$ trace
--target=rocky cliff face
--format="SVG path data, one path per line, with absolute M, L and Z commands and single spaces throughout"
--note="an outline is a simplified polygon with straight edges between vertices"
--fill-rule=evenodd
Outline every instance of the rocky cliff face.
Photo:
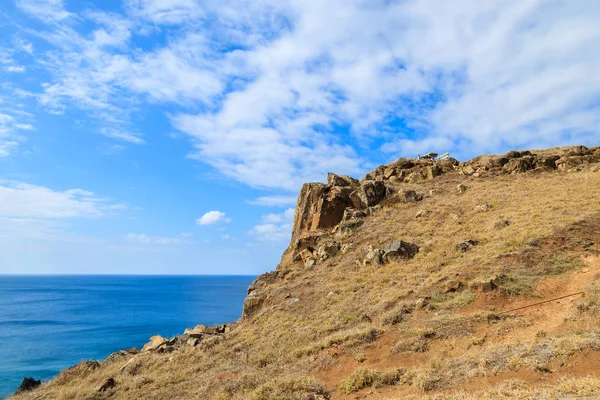
M 421 201 L 426 195 L 418 192 L 419 185 L 447 174 L 469 177 L 482 178 L 504 174 L 539 173 L 557 171 L 575 171 L 600 161 L 600 147 L 570 146 L 537 151 L 511 151 L 503 155 L 482 155 L 465 162 L 450 158 L 441 160 L 401 158 L 387 165 L 383 165 L 368 173 L 360 180 L 347 176 L 339 176 L 333 173 L 328 174 L 327 183 L 307 183 L 301 188 L 296 207 L 291 241 L 283 256 L 277 271 L 259 276 L 249 289 L 243 312 L 244 319 L 254 315 L 270 302 L 264 293 L 267 284 L 281 278 L 290 270 L 314 267 L 318 262 L 333 257 L 339 252 L 344 253 L 346 249 L 339 240 L 352 234 L 353 229 L 361 225 L 363 219 L 377 212 L 382 202 L 400 202 L 409 203 Z M 364 264 L 385 262 L 388 258 L 395 257 L 395 253 L 388 256 L 385 249 L 371 249 L 362 249 Z M 402 244 L 414 250 L 419 246 L 413 244 Z M 460 184 L 457 189 L 460 193 L 468 188 Z

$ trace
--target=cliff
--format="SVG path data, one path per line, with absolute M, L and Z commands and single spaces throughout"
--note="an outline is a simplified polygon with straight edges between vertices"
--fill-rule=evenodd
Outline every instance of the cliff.
M 212 327 L 197 326 L 174 338 L 153 337 L 143 349 L 118 352 L 102 362 L 85 362 L 62 372 L 57 378 L 17 395 L 15 399 L 166 399 L 270 399 L 439 398 L 542 398 L 600 396 L 600 331 L 597 324 L 600 306 L 600 148 L 576 146 L 534 151 L 514 151 L 498 156 L 484 155 L 462 163 L 454 159 L 399 159 L 358 179 L 329 173 L 326 184 L 309 182 L 300 190 L 290 244 L 276 270 L 258 277 L 249 289 L 240 321 Z

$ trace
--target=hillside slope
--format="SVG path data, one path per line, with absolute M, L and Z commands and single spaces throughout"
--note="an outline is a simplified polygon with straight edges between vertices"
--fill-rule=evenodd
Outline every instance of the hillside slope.
M 297 204 L 292 240 L 276 271 L 260 276 L 250 288 L 240 322 L 214 327 L 197 327 L 174 339 L 156 337 L 142 349 L 118 352 L 103 362 L 86 362 L 62 372 L 58 377 L 14 399 L 316 399 L 495 398 L 550 398 L 574 396 L 600 397 L 600 149 L 579 146 L 474 158 L 469 162 L 402 159 L 374 171 L 361 180 L 329 174 L 328 184 L 305 184 Z

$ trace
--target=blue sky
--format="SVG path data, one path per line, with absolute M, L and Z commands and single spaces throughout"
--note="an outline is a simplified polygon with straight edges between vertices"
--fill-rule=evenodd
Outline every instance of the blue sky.
M 359 176 L 378 165 L 423 151 L 449 151 L 461 160 L 482 153 L 567 144 L 597 144 L 600 140 L 600 3 L 591 1 L 423 0 L 383 1 L 245 0 L 5 0 L 0 3 L 0 273 L 117 273 L 254 274 L 274 269 L 289 239 L 296 194 L 303 182 L 324 180 L 329 170 Z

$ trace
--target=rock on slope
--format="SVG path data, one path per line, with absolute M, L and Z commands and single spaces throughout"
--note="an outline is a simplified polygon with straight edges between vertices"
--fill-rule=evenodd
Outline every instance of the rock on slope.
M 85 362 L 62 372 L 57 378 L 15 398 L 82 399 L 253 399 L 422 398 L 442 391 L 453 399 L 453 388 L 459 385 L 466 393 L 455 393 L 462 398 L 510 398 L 529 393 L 571 396 L 600 396 L 600 380 L 595 380 L 600 362 L 600 284 L 598 280 L 600 245 L 600 149 L 580 146 L 536 151 L 513 151 L 501 156 L 481 156 L 467 162 L 401 159 L 373 171 L 360 180 L 329 173 L 327 184 L 313 183 L 303 186 L 297 204 L 291 242 L 276 270 L 258 277 L 249 288 L 240 322 L 210 327 L 196 326 L 173 338 L 154 337 L 142 350 L 119 351 L 102 362 Z M 586 293 L 509 313 L 501 312 L 579 292 Z M 496 389 L 498 382 L 517 378 L 523 381 Z

